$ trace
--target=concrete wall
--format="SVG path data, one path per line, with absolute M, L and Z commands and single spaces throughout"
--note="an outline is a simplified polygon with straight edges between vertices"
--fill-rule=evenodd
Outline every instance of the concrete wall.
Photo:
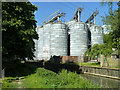
M 85 73 L 95 75 L 101 76 L 109 78 L 118 79 L 120 80 L 120 69 L 107 68 L 99 67 L 83 66 L 80 66 L 80 69 L 82 69 L 82 72 Z
M 102 67 L 109 67 L 113 68 L 120 67 L 120 58 L 117 58 L 113 56 L 109 56 L 105 57 L 102 55 L 101 56 L 99 59 L 101 66 Z

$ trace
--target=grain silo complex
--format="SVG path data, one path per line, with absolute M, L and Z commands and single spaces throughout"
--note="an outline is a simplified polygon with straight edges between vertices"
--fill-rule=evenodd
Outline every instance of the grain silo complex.
M 69 21 L 64 23 L 61 21 L 60 20 L 61 17 L 65 15 L 65 13 L 59 13 L 47 21 L 43 21 L 45 22 L 44 24 L 40 26 L 36 29 L 39 36 L 39 39 L 37 40 L 35 40 L 35 50 L 36 48 L 35 55 L 35 60 L 49 60 L 51 57 L 56 56 L 83 56 L 86 50 L 95 44 L 102 44 L 103 42 L 103 32 L 101 27 L 96 25 L 95 26 L 95 21 L 94 19 L 94 24 L 92 23 L 91 25 L 90 21 L 93 20 L 98 13 L 96 10 L 91 16 L 85 23 L 81 22 L 80 18 L 82 10 L 84 9 L 80 8 L 77 8 L 77 10 L 72 19 L 72 20 Z M 57 13 L 57 12 L 58 11 L 54 12 Z

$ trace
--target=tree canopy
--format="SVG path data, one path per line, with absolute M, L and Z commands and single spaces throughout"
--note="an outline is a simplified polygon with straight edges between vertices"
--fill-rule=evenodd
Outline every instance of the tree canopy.
M 117 3 L 116 1 L 116 6 L 118 3 L 118 10 L 113 10 L 112 7 L 112 2 L 110 2 L 108 3 L 110 7 L 109 10 L 109 15 L 106 15 L 105 18 L 104 16 L 102 21 L 105 23 L 103 24 L 110 25 L 110 31 L 111 29 L 110 34 L 112 37 L 112 44 L 111 44 L 113 48 L 115 48 L 119 51 L 119 55 L 120 53 L 119 49 L 120 51 L 120 1 Z
M 36 31 L 35 30 L 36 26 L 36 22 L 34 13 L 37 9 L 37 6 L 33 5 L 29 2 L 3 2 L 2 5 L 2 52 L 3 58 L 12 59 L 24 59 L 26 58 L 31 59 L 35 56 L 34 55 L 35 48 L 33 39 L 38 39 L 38 36 Z
M 85 53 L 84 55 L 86 56 L 86 55 L 92 58 L 92 59 L 96 57 L 97 56 L 98 57 L 102 54 L 106 56 L 108 56 L 113 52 L 112 48 L 108 47 L 108 44 L 102 44 L 100 45 L 97 44 L 93 45 L 93 47 L 89 48 Z

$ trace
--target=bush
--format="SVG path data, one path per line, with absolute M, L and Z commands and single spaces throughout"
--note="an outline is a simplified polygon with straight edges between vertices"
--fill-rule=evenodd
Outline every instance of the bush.
M 58 74 L 55 73 L 51 71 L 47 70 L 43 68 L 38 68 L 36 71 L 36 73 L 28 76 L 26 78 L 23 82 L 23 87 L 26 88 L 98 88 L 98 86 L 92 85 L 89 81 L 85 80 L 79 75 L 76 73 L 66 71 L 68 70 L 63 70 Z
M 36 70 L 36 74 L 39 76 L 44 77 L 42 78 L 49 77 L 55 77 L 57 74 L 51 71 L 47 70 L 43 68 L 39 68 Z

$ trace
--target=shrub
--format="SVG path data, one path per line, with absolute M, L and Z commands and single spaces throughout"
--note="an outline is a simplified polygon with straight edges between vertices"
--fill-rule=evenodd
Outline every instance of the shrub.
M 26 88 L 98 88 L 98 86 L 92 85 L 89 81 L 85 80 L 79 75 L 76 73 L 66 71 L 68 70 L 63 70 L 57 74 L 51 71 L 47 70 L 43 68 L 38 68 L 36 71 L 36 73 L 28 76 L 26 78 L 23 82 L 23 87 Z

